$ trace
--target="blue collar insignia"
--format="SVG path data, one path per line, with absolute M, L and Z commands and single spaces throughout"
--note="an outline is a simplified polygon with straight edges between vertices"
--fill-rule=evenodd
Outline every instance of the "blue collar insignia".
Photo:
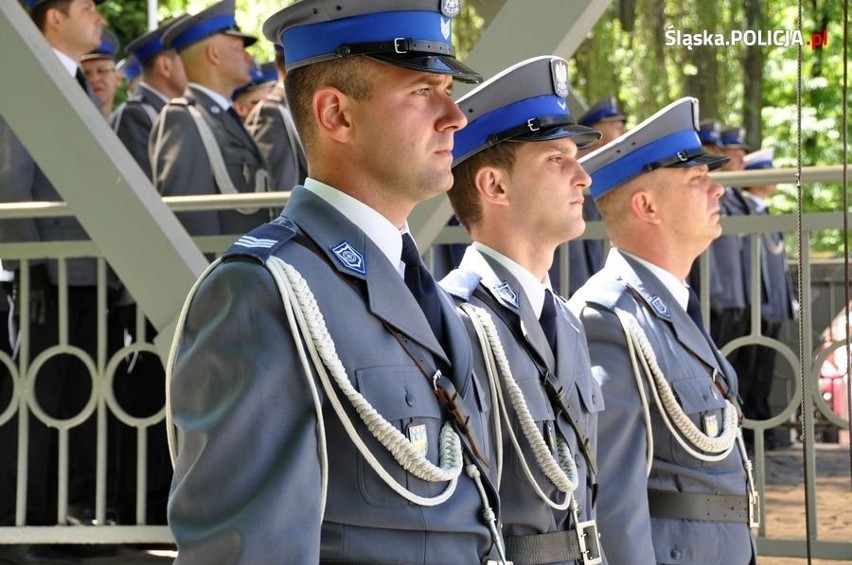
M 499 298 L 505 303 L 514 307 L 515 309 L 519 309 L 519 297 L 517 293 L 505 279 L 493 288 Z
M 342 266 L 352 271 L 361 275 L 366 275 L 366 267 L 363 255 L 359 252 L 347 241 L 343 241 L 330 249 Z
M 657 294 L 651 297 L 650 305 L 656 310 L 656 312 L 660 315 L 664 317 L 670 317 L 667 305 L 663 301 Z

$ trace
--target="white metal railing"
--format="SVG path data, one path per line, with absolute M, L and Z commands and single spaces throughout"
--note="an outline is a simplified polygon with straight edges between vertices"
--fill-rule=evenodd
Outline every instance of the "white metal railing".
M 150 429 L 163 421 L 164 408 L 149 418 L 132 418 L 119 404 L 111 390 L 116 368 L 122 358 L 136 351 L 155 352 L 154 345 L 138 340 L 117 351 L 108 353 L 101 335 L 96 358 L 82 357 L 91 374 L 93 385 L 90 400 L 79 415 L 60 421 L 42 414 L 30 393 L 34 375 L 44 358 L 29 359 L 23 354 L 14 358 L 0 351 L 0 362 L 10 372 L 15 389 L 10 406 L 0 406 L 0 426 L 16 418 L 22 423 L 29 412 L 46 424 L 67 431 L 92 413 L 97 417 L 98 450 L 96 515 L 102 519 L 106 514 L 107 415 L 112 415 L 125 425 L 134 428 L 141 446 Z M 137 524 L 77 528 L 27 525 L 25 520 L 26 488 L 26 457 L 19 453 L 38 446 L 29 446 L 25 426 L 19 437 L 16 527 L 0 527 L 0 543 L 168 543 L 172 539 L 166 526 L 145 525 L 145 512 L 137 512 Z M 780 356 L 791 368 L 796 383 L 786 404 L 770 419 L 763 421 L 747 421 L 745 426 L 758 430 L 784 425 L 794 418 L 800 405 L 802 378 L 807 399 L 832 424 L 845 429 L 847 422 L 832 412 L 821 398 L 818 383 L 820 366 L 828 353 L 813 354 L 814 333 L 811 328 L 809 307 L 802 310 L 805 320 L 805 358 L 814 360 L 805 364 L 805 375 L 799 369 L 797 346 L 759 336 L 759 302 L 754 295 L 751 300 L 754 333 L 726 345 L 722 351 L 727 354 L 737 347 L 757 343 L 776 348 Z M 56 259 L 62 264 L 72 258 L 90 257 L 98 259 L 98 295 L 106 315 L 106 264 L 93 242 L 82 242 L 0 243 L 0 258 L 20 260 L 25 270 L 29 261 L 47 258 Z M 173 210 L 224 209 L 246 205 L 277 206 L 289 197 L 289 192 L 257 195 L 212 196 L 164 199 Z M 772 216 L 723 218 L 724 233 L 753 234 L 769 231 L 796 232 L 796 217 Z M 71 214 L 63 203 L 0 204 L 0 219 Z M 802 540 L 768 539 L 765 525 L 758 531 L 760 555 L 802 555 Z M 814 231 L 842 228 L 843 212 L 804 214 L 803 222 L 807 239 Z M 852 543 L 817 541 L 813 546 L 817 557 L 832 559 L 848 558 L 852 553 Z M 222 251 L 234 240 L 235 236 L 212 236 L 195 239 L 203 252 L 215 254 Z M 759 432 L 756 436 L 756 479 L 762 492 L 766 485 L 764 447 Z M 812 299 L 809 276 L 811 261 L 808 238 L 803 244 L 805 285 L 801 303 L 810 304 Z M 143 448 L 138 454 L 136 499 L 139 504 L 144 500 L 146 480 Z M 444 227 L 434 243 L 466 242 L 467 236 L 460 228 Z M 67 492 L 67 450 L 60 447 L 59 490 L 63 495 Z M 813 472 L 806 487 L 809 512 L 816 517 L 814 474 Z M 591 222 L 583 238 L 603 238 L 604 230 L 599 222 Z M 752 238 L 751 260 L 753 277 L 759 276 L 757 238 Z M 76 354 L 67 344 L 61 344 L 49 355 Z M 705 258 L 702 270 L 703 289 L 708 289 L 709 266 Z M 806 459 L 813 459 L 813 441 L 806 443 Z M 99 320 L 98 333 L 106 333 L 106 321 Z M 60 516 L 68 500 L 59 500 Z M 758 293 L 761 284 L 752 284 L 752 293 Z M 24 294 L 21 298 L 24 308 L 29 297 Z M 67 323 L 67 313 L 62 313 L 62 324 Z M 839 173 L 835 167 L 829 172 L 835 176 Z M 707 297 L 703 301 L 706 315 Z M 567 269 L 562 280 L 568 280 Z M 25 324 L 22 333 L 26 340 Z

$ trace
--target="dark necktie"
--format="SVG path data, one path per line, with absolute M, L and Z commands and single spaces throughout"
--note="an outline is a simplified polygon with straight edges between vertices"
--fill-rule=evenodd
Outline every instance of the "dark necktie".
M 557 349 L 556 343 L 557 325 L 557 315 L 555 299 L 552 293 L 549 289 L 545 289 L 545 295 L 542 310 L 539 319 L 541 327 L 547 339 L 549 345 L 555 356 Z
M 439 295 L 434 279 L 421 260 L 414 241 L 410 234 L 402 234 L 402 250 L 401 259 L 405 265 L 404 280 L 411 292 L 423 311 L 436 338 L 443 344 L 442 314 Z
M 227 109 L 227 113 L 236 120 L 236 121 L 241 127 L 243 126 L 243 122 L 239 115 L 233 106 L 231 106 Z
M 712 340 L 707 333 L 703 321 L 703 317 L 701 311 L 700 302 L 697 293 L 691 288 L 689 288 L 689 298 L 687 306 L 687 313 L 697 326 L 700 331 L 707 342 L 713 347 L 714 345 Z
M 89 93 L 88 85 L 87 81 L 83 72 L 81 68 L 78 67 L 76 71 L 75 77 L 78 83 L 84 91 L 84 92 Z

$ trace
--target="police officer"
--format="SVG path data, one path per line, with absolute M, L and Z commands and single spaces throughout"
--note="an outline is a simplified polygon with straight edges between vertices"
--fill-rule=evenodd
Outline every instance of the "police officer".
M 697 135 L 698 101 L 685 97 L 664 108 L 625 135 L 580 160 L 593 179 L 591 188 L 613 246 L 604 268 L 571 298 L 570 306 L 580 316 L 586 331 L 593 371 L 601 378 L 606 409 L 599 415 L 599 480 L 598 521 L 607 558 L 614 563 L 749 563 L 755 560 L 755 545 L 749 526 L 754 520 L 758 503 L 741 434 L 736 394 L 738 377 L 706 334 L 696 294 L 684 282 L 694 261 L 721 232 L 718 201 L 724 189 L 707 174 L 724 163 L 726 158 L 706 153 Z
M 244 48 L 255 43 L 257 38 L 242 33 L 236 24 L 234 0 L 223 0 L 196 14 L 182 19 L 164 33 L 162 39 L 165 48 L 177 50 L 183 62 L 189 85 L 182 98 L 174 99 L 163 109 L 154 126 L 148 147 L 152 157 L 152 174 L 155 186 L 164 195 L 230 194 L 267 191 L 269 175 L 265 160 L 234 109 L 230 98 L 234 90 L 249 81 L 250 57 Z M 235 210 L 203 211 L 181 213 L 177 215 L 191 236 L 241 234 L 270 219 L 270 210 L 256 207 L 243 207 Z
M 162 40 L 162 35 L 182 19 L 178 18 L 168 21 L 130 42 L 125 49 L 129 57 L 137 61 L 141 71 L 141 81 L 126 102 L 117 108 L 110 118 L 110 125 L 147 176 L 151 178 L 151 164 L 148 151 L 148 144 L 154 121 L 170 99 L 180 96 L 186 88 L 187 80 L 182 61 L 175 50 L 166 48 Z
M 312 176 L 294 190 L 280 217 L 239 239 L 196 287 L 177 330 L 170 389 L 173 420 L 182 434 L 169 507 L 169 522 L 179 548 L 177 563 L 448 563 L 469 564 L 500 556 L 502 543 L 496 520 L 495 490 L 481 461 L 492 461 L 493 449 L 484 431 L 489 415 L 487 384 L 471 371 L 472 355 L 467 333 L 448 296 L 440 292 L 420 259 L 405 219 L 416 204 L 451 188 L 453 135 L 467 120 L 451 98 L 452 78 L 475 81 L 481 77 L 453 57 L 451 21 L 461 8 L 458 1 L 411 0 L 302 1 L 283 9 L 264 23 L 264 35 L 285 47 L 287 98 L 306 150 Z
M 288 190 L 297 184 L 301 184 L 307 176 L 307 169 L 303 147 L 297 133 L 287 101 L 284 86 L 286 67 L 283 47 L 276 45 L 274 62 L 277 73 L 277 81 L 272 90 L 253 110 L 246 119 L 247 128 L 270 165 L 271 171 L 271 187 L 275 190 Z
M 508 556 L 516 565 L 544 563 L 599 563 L 600 555 L 593 507 L 596 418 L 604 403 L 600 388 L 592 374 L 582 325 L 550 288 L 548 272 L 556 247 L 583 232 L 585 225 L 582 216 L 583 192 L 591 180 L 576 160 L 577 150 L 597 141 L 600 133 L 576 124 L 564 100 L 568 93 L 567 62 L 560 57 L 544 56 L 526 60 L 507 69 L 457 101 L 471 123 L 455 135 L 453 175 L 455 180 L 449 195 L 457 216 L 473 238 L 458 268 L 440 283 L 456 297 L 485 356 L 505 357 L 507 364 L 495 367 L 490 373 L 492 389 L 499 392 L 495 428 L 502 429 L 502 458 L 496 461 L 502 504 L 502 521 Z M 494 327 L 497 336 L 490 336 L 484 327 Z
M 578 158 L 597 147 L 601 147 L 623 134 L 625 130 L 626 116 L 622 114 L 614 97 L 604 97 L 591 106 L 578 120 L 579 124 L 601 132 L 601 139 L 596 143 L 579 150 Z M 595 273 L 603 266 L 604 252 L 604 242 L 600 240 L 582 239 L 568 241 L 569 267 L 569 283 L 567 295 L 573 294 Z M 584 200 L 583 215 L 585 221 L 599 221 L 601 218 L 593 199 L 589 197 Z M 552 280 L 558 281 L 559 256 L 558 253 L 550 272 Z
M 783 323 L 794 319 L 795 307 L 795 295 L 787 264 L 787 258 L 782 234 L 778 232 L 768 232 L 753 237 L 759 237 L 761 317 L 761 335 L 777 340 Z M 775 349 L 760 345 L 747 346 L 741 374 L 739 392 L 743 402 L 743 410 L 746 417 L 755 420 L 765 420 L 771 417 L 769 398 L 773 382 L 777 354 Z M 741 208 L 746 215 L 769 215 L 769 199 L 777 189 L 777 184 L 755 183 L 746 187 L 739 193 Z M 743 164 L 745 170 L 760 170 L 773 168 L 774 148 L 766 148 L 744 155 Z M 743 250 L 744 277 L 749 293 L 751 288 L 750 245 Z M 766 447 L 771 450 L 787 443 L 770 430 L 766 435 Z
M 71 429 L 69 460 L 69 515 L 57 516 L 57 436 L 38 418 L 31 416 L 28 429 L 29 452 L 25 516 L 27 525 L 47 525 L 61 523 L 85 523 L 94 519 L 96 431 L 94 417 Z M 66 73 L 83 88 L 97 106 L 80 65 L 81 58 L 100 45 L 104 21 L 93 0 L 26 0 L 25 5 L 31 18 L 55 53 Z M 60 335 L 58 301 L 60 289 L 59 269 L 56 261 L 31 260 L 29 264 L 29 303 L 20 304 L 24 280 L 18 262 L 4 261 L 5 266 L 16 271 L 15 291 L 19 310 L 17 321 L 20 330 L 28 329 L 30 362 L 45 349 L 59 344 Z M 63 355 L 53 355 L 39 368 L 34 386 L 36 400 L 44 412 L 53 418 L 68 419 L 79 413 L 90 398 L 92 381 L 84 364 Z M 4 120 L 0 119 L 0 201 L 61 201 L 59 194 Z M 65 282 L 67 293 L 68 344 L 79 348 L 97 360 L 97 271 L 94 259 L 68 259 Z M 0 242 L 88 240 L 88 236 L 75 217 L 7 220 L 0 222 Z M 6 427 L 10 437 L 0 438 L 4 451 L 1 474 L 4 479 L 0 496 L 0 523 L 14 524 L 16 498 L 14 491 L 17 463 L 16 450 L 26 448 L 18 443 L 16 430 Z M 24 561 L 42 558 L 58 558 L 49 548 L 16 546 L 2 550 L 14 554 L 8 557 Z
M 116 56 L 120 48 L 118 38 L 112 30 L 104 28 L 102 34 L 102 41 L 98 47 L 81 58 L 81 65 L 88 83 L 99 104 L 100 109 L 105 118 L 109 118 L 112 112 L 116 93 L 122 79 L 121 75 L 116 69 Z

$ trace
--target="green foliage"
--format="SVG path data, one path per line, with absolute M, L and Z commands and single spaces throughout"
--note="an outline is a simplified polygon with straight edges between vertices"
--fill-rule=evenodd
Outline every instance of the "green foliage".
M 571 61 L 571 80 L 579 96 L 590 103 L 604 96 L 617 96 L 629 117 L 628 126 L 635 125 L 672 100 L 689 94 L 700 99 L 702 117 L 714 117 L 729 125 L 750 125 L 749 140 L 755 146 L 775 146 L 775 165 L 781 167 L 795 166 L 799 157 L 797 88 L 799 51 L 795 45 L 703 45 L 667 44 L 667 33 L 719 33 L 730 41 L 732 31 L 772 30 L 797 30 L 797 4 L 788 0 L 727 0 L 719 2 L 700 0 L 616 0 L 590 33 Z M 806 3 L 802 27 L 805 43 L 813 33 L 828 29 L 828 44 L 816 49 L 802 44 L 802 128 L 801 161 L 803 166 L 835 165 L 842 162 L 843 108 L 842 78 L 843 68 L 843 3 L 835 0 L 813 0 Z M 801 197 L 803 211 L 842 210 L 843 190 L 840 184 L 805 184 Z M 836 231 L 816 234 L 813 251 L 824 254 L 842 255 L 842 234 Z M 783 212 L 795 212 L 799 201 L 795 185 L 781 185 L 772 205 Z M 756 70 L 749 67 L 749 59 L 759 63 Z

